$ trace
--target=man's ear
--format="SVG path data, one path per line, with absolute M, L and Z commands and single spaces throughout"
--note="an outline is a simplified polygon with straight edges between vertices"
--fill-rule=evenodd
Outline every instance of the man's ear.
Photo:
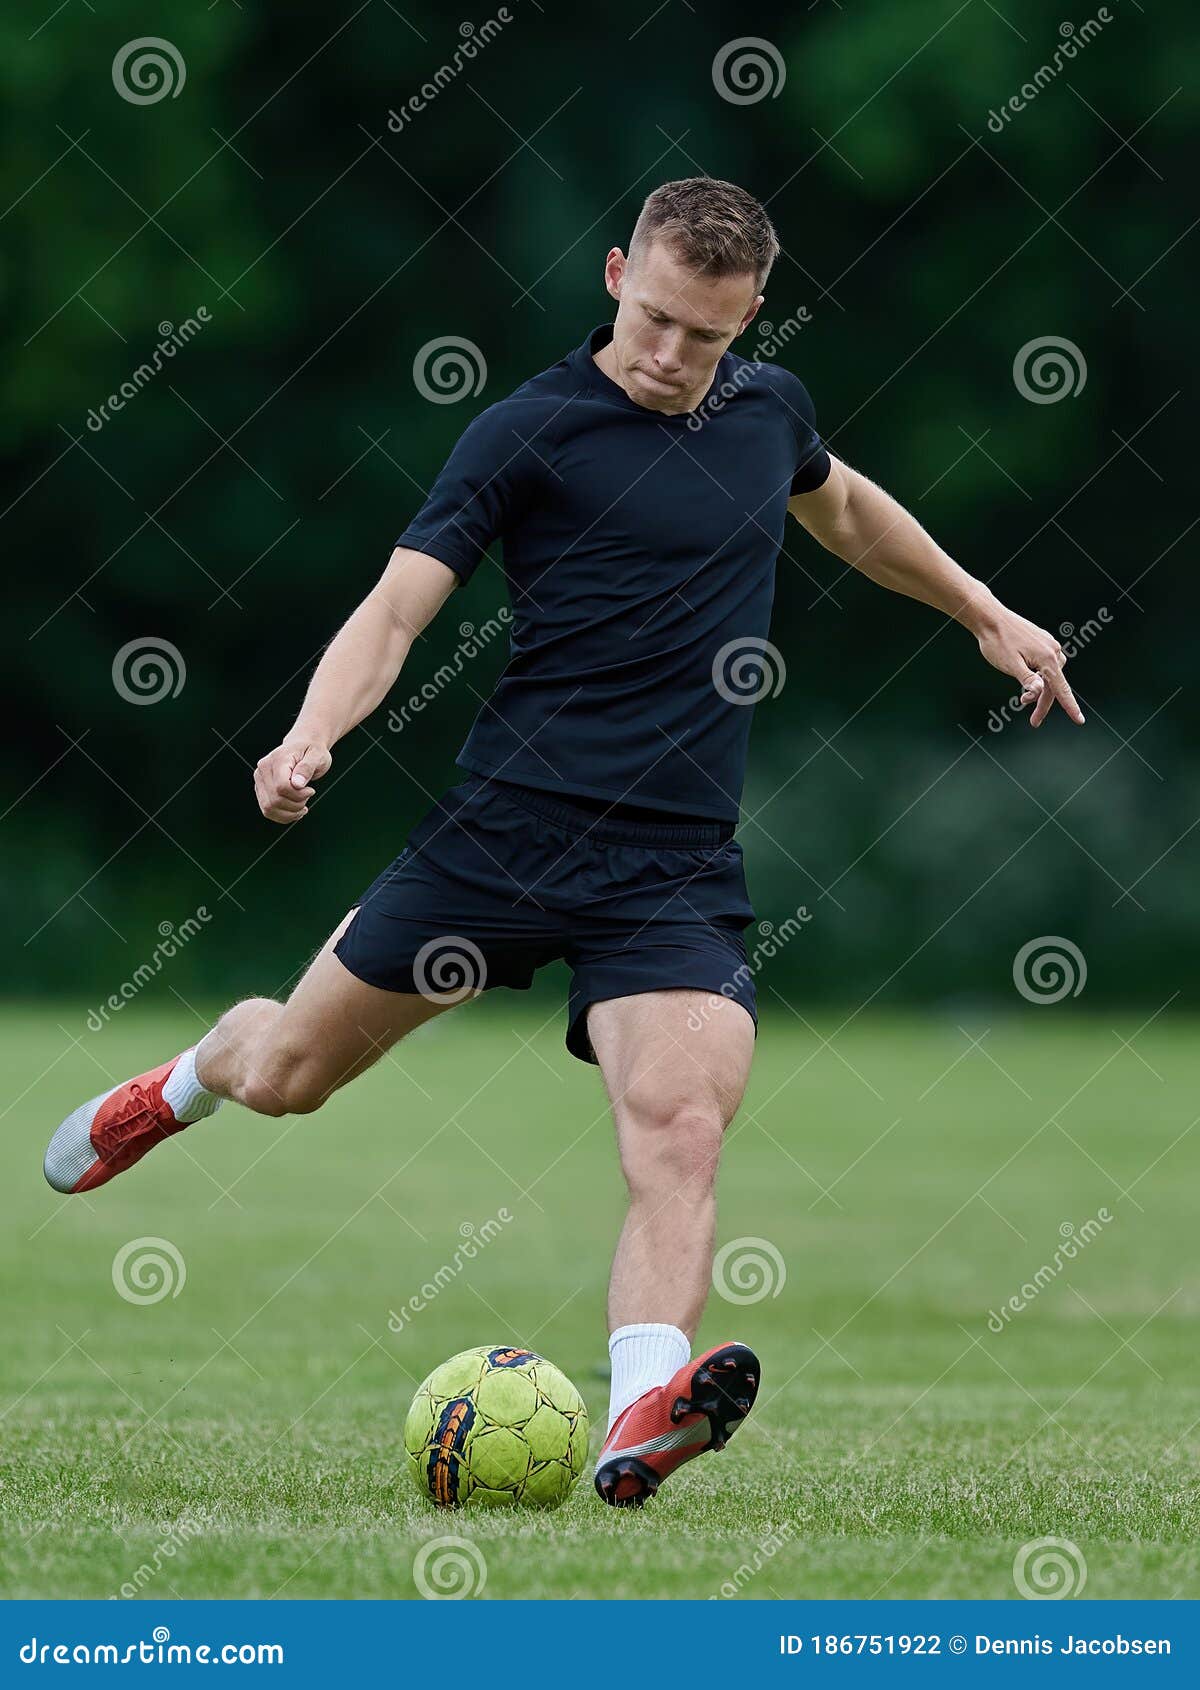
M 605 285 L 607 291 L 614 300 L 620 301 L 623 282 L 628 268 L 628 259 L 619 247 L 614 247 L 608 253 L 605 266 Z
M 741 334 L 755 318 L 764 302 L 765 296 L 759 294 L 754 300 L 742 320 L 736 334 Z

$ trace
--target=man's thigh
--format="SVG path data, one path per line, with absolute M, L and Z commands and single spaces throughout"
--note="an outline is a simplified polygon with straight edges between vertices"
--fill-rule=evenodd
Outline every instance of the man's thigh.
M 333 1091 L 368 1068 L 402 1037 L 452 1005 L 416 994 L 393 992 L 360 981 L 334 954 L 334 947 L 358 911 L 352 909 L 330 936 L 289 997 L 270 1035 L 276 1050 L 301 1063 L 320 1092 Z
M 647 992 L 593 1003 L 588 1013 L 587 1029 L 620 1130 L 624 1120 L 641 1116 L 657 1120 L 703 1112 L 728 1126 L 740 1104 L 748 1078 L 755 1042 L 755 1022 L 741 1004 L 715 993 L 688 988 Z

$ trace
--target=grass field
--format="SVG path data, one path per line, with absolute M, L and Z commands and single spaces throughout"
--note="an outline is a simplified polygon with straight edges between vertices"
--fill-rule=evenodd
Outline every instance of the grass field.
M 3 1278 L 7 1314 L 0 1424 L 5 1535 L 0 1570 L 5 1595 L 245 1597 L 414 1597 L 414 1551 L 447 1532 L 472 1536 L 486 1560 L 486 1597 L 920 1597 L 1014 1598 L 1013 1555 L 1029 1539 L 1070 1538 L 1086 1558 L 1088 1597 L 1180 1597 L 1200 1591 L 1196 1353 L 1197 1027 L 1183 1019 L 1072 1018 L 1058 1005 L 970 1025 L 961 1017 L 861 1018 L 810 1026 L 780 1008 L 766 1013 L 748 1102 L 728 1145 L 721 1187 L 720 1241 L 767 1239 L 787 1269 L 777 1295 L 736 1307 L 713 1295 L 702 1338 L 745 1337 L 765 1361 L 759 1408 L 725 1453 L 691 1464 L 642 1514 L 604 1509 L 586 1479 L 554 1517 L 437 1515 L 409 1491 L 398 1440 L 412 1388 L 437 1361 L 468 1345 L 517 1341 L 542 1349 L 576 1380 L 592 1409 L 594 1450 L 607 1396 L 602 1297 L 622 1199 L 597 1075 L 564 1055 L 561 1017 L 500 993 L 435 1023 L 312 1119 L 261 1121 L 230 1107 L 90 1199 L 58 1200 L 41 1181 L 43 1140 L 71 1105 L 195 1038 L 191 1018 L 133 1005 L 97 1037 L 70 1005 L 6 1011 L 0 1038 L 15 1104 L 8 1109 Z M 167 1239 L 182 1260 L 173 1295 L 133 1304 L 114 1289 L 113 1257 L 141 1237 Z M 388 1321 L 497 1216 L 495 1234 L 394 1331 Z M 1020 1313 L 998 1311 L 1045 1267 Z M 1075 1259 L 1054 1258 L 1073 1226 Z

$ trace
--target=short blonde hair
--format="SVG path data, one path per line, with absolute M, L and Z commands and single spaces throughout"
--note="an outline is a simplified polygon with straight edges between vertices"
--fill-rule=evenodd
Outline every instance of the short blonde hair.
M 760 290 L 780 250 L 776 231 L 763 205 L 745 190 L 732 183 L 708 177 L 695 177 L 664 183 L 648 194 L 630 240 L 630 257 L 656 239 L 664 242 L 679 261 L 695 266 L 699 273 L 712 276 L 753 275 Z

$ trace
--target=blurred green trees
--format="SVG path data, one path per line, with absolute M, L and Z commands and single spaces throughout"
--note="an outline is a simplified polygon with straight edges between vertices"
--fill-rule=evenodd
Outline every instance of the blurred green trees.
M 1015 689 L 984 667 L 964 633 L 849 573 L 795 530 L 780 564 L 775 631 L 790 678 L 757 717 L 743 839 L 761 916 L 778 922 L 803 903 L 814 918 L 771 966 L 771 987 L 818 1000 L 1005 997 L 1014 950 L 1036 933 L 1066 934 L 1088 955 L 1090 996 L 1161 1002 L 1195 980 L 1197 947 L 1194 488 L 1193 472 L 1195 19 L 1183 0 L 1143 9 L 1126 0 L 1061 21 L 1030 0 L 759 7 L 753 23 L 786 72 L 762 98 L 736 103 L 717 91 L 712 61 L 748 28 L 741 7 L 619 4 L 592 15 L 521 0 L 465 20 L 426 3 L 344 9 L 87 7 L 44 2 L 0 22 L 5 95 L 0 190 L 8 632 L 9 735 L 2 796 L 7 988 L 107 993 L 202 903 L 214 917 L 171 966 L 180 993 L 282 987 L 452 774 L 452 758 L 504 654 L 495 641 L 400 734 L 381 715 L 341 746 L 311 819 L 286 835 L 260 821 L 249 768 L 286 728 L 322 644 L 363 593 L 469 416 L 578 342 L 609 310 L 600 267 L 657 181 L 703 171 L 736 179 L 767 200 L 785 246 L 762 317 L 812 316 L 780 355 L 809 385 L 832 448 L 896 492 L 959 558 L 1026 614 L 1057 630 L 1109 614 L 1070 671 L 1090 716 L 1086 730 L 987 725 Z M 398 689 L 407 698 L 504 599 L 500 571 L 485 568 L 431 629 Z M 1086 383 L 1058 404 L 1030 403 L 1013 380 L 1019 349 L 1048 335 L 1069 339 L 1086 360 Z M 469 339 L 487 362 L 480 393 L 433 405 L 414 388 L 413 359 L 433 338 Z M 112 63 L 125 44 L 162 31 L 186 68 L 176 92 L 139 104 L 117 92 Z M 185 684 L 150 707 L 113 687 L 114 656 L 145 637 L 181 653 Z M 1102 9 L 1110 19 L 996 134 L 987 120 Z M 148 378 L 133 377 L 201 306 L 209 320 Z M 437 73 L 502 10 L 507 18 L 451 76 Z M 395 132 L 387 120 L 432 78 L 438 91 Z M 98 428 L 87 419 L 126 382 L 135 395 Z

